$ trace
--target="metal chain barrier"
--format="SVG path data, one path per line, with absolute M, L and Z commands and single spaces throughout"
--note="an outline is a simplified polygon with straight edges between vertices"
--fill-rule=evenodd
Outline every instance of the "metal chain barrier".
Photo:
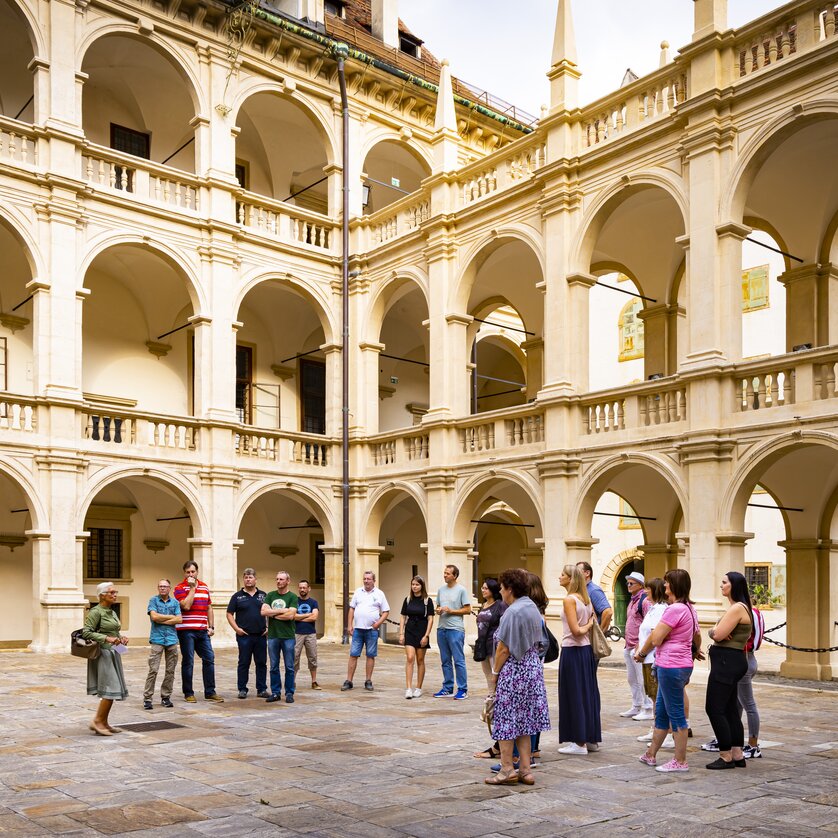
M 763 636 L 763 640 L 777 646 L 799 652 L 814 653 L 827 653 L 838 652 L 838 646 L 822 648 L 799 647 L 787 644 L 777 641 L 765 636 L 769 633 L 777 630 L 787 625 L 787 621 L 780 624 L 769 629 L 766 629 Z M 838 626 L 838 620 L 833 624 Z

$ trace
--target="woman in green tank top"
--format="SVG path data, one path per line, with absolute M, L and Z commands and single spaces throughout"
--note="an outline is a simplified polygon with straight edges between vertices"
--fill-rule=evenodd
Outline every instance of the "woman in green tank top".
M 718 742 L 719 757 L 707 765 L 708 769 L 731 769 L 747 766 L 743 753 L 744 731 L 738 707 L 738 683 L 747 672 L 748 664 L 744 649 L 753 629 L 753 617 L 747 582 L 741 573 L 731 571 L 723 577 L 720 587 L 723 595 L 727 600 L 729 607 L 709 634 L 714 643 L 710 648 L 710 673 L 707 686 L 705 708 Z

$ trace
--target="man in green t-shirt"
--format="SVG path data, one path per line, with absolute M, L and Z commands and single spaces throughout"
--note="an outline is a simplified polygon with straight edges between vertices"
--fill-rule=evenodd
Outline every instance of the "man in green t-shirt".
M 282 680 L 280 673 L 280 652 L 284 658 L 285 676 L 285 703 L 294 703 L 295 680 L 294 664 L 295 650 L 295 619 L 298 602 L 298 596 L 290 591 L 290 575 L 285 571 L 279 571 L 276 577 L 277 590 L 267 594 L 260 614 L 268 618 L 268 650 L 270 662 L 270 677 L 271 695 L 267 698 L 267 702 L 276 702 L 281 700 Z

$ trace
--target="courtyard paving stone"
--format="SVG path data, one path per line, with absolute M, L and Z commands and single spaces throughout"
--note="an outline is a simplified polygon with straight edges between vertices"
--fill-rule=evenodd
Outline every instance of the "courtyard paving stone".
M 125 834 L 137 838 L 222 835 L 393 838 L 504 838 L 664 836 L 711 838 L 718 836 L 811 836 L 838 833 L 838 741 L 835 724 L 838 696 L 834 685 L 815 685 L 772 678 L 756 681 L 755 690 L 763 722 L 764 757 L 722 777 L 702 767 L 714 757 L 697 749 L 712 733 L 701 709 L 707 671 L 698 669 L 690 689 L 693 706 L 688 775 L 662 775 L 636 761 L 644 746 L 635 740 L 645 724 L 618 717 L 628 693 L 623 670 L 611 664 L 600 667 L 604 741 L 600 752 L 582 758 L 559 755 L 555 729 L 542 737 L 543 756 L 534 787 L 490 787 L 483 783 L 492 761 L 473 759 L 470 753 L 490 743 L 479 714 L 484 684 L 479 668 L 470 662 L 472 698 L 462 703 L 431 698 L 439 679 L 438 658 L 429 654 L 426 694 L 418 700 L 404 700 L 402 650 L 383 646 L 375 674 L 375 691 L 340 692 L 347 649 L 321 645 L 320 692 L 308 690 L 303 675 L 294 705 L 235 699 L 235 652 L 217 650 L 217 678 L 226 703 L 188 705 L 176 694 L 174 709 L 141 710 L 147 652 L 132 648 L 124 660 L 131 697 L 114 705 L 111 722 L 116 725 L 163 720 L 184 726 L 176 729 L 126 732 L 108 739 L 91 735 L 87 726 L 98 700 L 84 695 L 84 663 L 68 656 L 38 656 L 23 652 L 0 652 L 0 834 L 88 836 Z M 557 722 L 556 665 L 546 668 L 552 721 Z

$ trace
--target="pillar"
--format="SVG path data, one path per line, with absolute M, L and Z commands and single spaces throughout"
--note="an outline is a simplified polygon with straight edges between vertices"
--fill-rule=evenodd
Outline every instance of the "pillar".
M 354 409 L 355 416 L 352 424 L 368 435 L 376 434 L 379 430 L 379 357 L 381 352 L 385 350 L 385 345 L 381 343 L 364 342 L 359 344 L 359 349 L 361 354 L 359 376 L 355 378 Z
M 786 271 L 777 278 L 786 288 L 786 352 L 792 352 L 796 346 L 808 344 L 813 347 L 830 345 L 838 341 L 838 266 L 828 263 L 821 265 L 805 265 Z
M 577 392 L 587 392 L 589 388 L 589 313 L 590 289 L 597 283 L 596 276 L 577 273 L 567 276 L 569 312 L 568 319 L 573 328 L 574 338 L 570 343 L 569 350 L 570 377 Z
M 341 546 L 327 545 L 322 548 L 325 559 L 325 582 L 322 606 L 324 621 L 324 632 L 323 641 L 340 642 L 343 636 L 345 623 L 343 612 L 343 552 Z M 350 580 L 350 597 L 352 590 L 352 585 Z
M 838 542 L 818 539 L 796 539 L 778 542 L 786 551 L 787 575 L 787 643 L 792 646 L 807 648 L 826 648 L 838 644 L 838 631 L 833 624 L 838 615 L 836 583 L 838 556 Z M 822 681 L 832 679 L 834 670 L 830 653 L 801 652 L 789 649 L 779 671 L 784 677 Z
M 665 543 L 641 544 L 637 549 L 643 553 L 644 563 L 644 578 L 648 580 L 657 577 L 662 579 L 667 570 L 677 568 L 679 555 L 677 545 Z
M 666 375 L 673 374 L 677 369 L 670 367 L 669 361 L 670 355 L 669 348 L 672 335 L 670 329 L 672 321 L 671 312 L 672 306 L 660 303 L 643 308 L 638 314 L 639 319 L 643 322 L 644 336 L 644 378 L 648 379 L 653 374 Z
M 526 401 L 534 400 L 542 386 L 543 378 L 544 341 L 540 338 L 533 338 L 522 343 L 521 348 L 526 354 Z

